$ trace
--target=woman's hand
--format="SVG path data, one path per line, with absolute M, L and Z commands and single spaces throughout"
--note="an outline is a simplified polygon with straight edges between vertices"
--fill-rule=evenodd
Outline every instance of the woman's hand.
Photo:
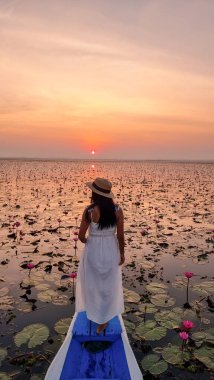
M 119 265 L 122 265 L 125 261 L 125 256 L 124 255 L 120 255 L 120 260 Z

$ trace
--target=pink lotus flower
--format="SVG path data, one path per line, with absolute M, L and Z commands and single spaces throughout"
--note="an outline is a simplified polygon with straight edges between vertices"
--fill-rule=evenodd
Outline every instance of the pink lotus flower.
M 188 340 L 189 336 L 189 334 L 185 332 L 180 332 L 179 334 L 180 338 L 184 341 Z
M 72 272 L 74 273 L 69 274 L 69 277 L 74 279 L 75 278 L 77 277 L 77 273 L 76 272 Z
M 194 323 L 188 320 L 186 320 L 182 322 L 183 326 L 186 330 L 189 330 L 195 327 Z
M 186 272 L 184 273 L 185 277 L 189 279 L 190 278 L 195 274 L 191 272 Z
M 32 269 L 35 267 L 35 264 L 32 263 L 28 263 L 27 266 L 27 268 L 31 270 Z
M 18 227 L 22 224 L 21 223 L 17 221 L 17 222 L 14 223 L 13 227 Z

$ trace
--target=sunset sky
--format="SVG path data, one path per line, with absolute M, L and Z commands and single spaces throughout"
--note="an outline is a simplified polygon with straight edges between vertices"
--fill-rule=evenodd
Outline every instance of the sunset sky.
M 71 158 L 91 158 L 91 150 L 95 148 L 96 158 L 147 159 L 214 159 L 214 0 L 0 0 L 0 157 Z

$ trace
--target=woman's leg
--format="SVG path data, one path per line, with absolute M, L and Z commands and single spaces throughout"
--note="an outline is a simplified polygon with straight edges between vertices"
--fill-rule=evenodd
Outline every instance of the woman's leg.
M 99 324 L 97 328 L 96 333 L 99 334 L 106 329 L 106 328 L 108 324 L 108 322 L 101 324 Z

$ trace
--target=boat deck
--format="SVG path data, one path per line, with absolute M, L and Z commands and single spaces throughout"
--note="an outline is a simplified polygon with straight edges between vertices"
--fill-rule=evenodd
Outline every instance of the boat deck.
M 109 323 L 105 331 L 98 335 L 96 332 L 97 324 L 88 320 L 85 312 L 78 313 L 73 329 L 73 337 L 70 343 L 61 375 L 60 380 L 81 380 L 92 379 L 101 380 L 105 379 L 118 380 L 131 380 L 131 379 L 121 336 L 122 331 L 119 319 L 118 317 L 114 317 Z

